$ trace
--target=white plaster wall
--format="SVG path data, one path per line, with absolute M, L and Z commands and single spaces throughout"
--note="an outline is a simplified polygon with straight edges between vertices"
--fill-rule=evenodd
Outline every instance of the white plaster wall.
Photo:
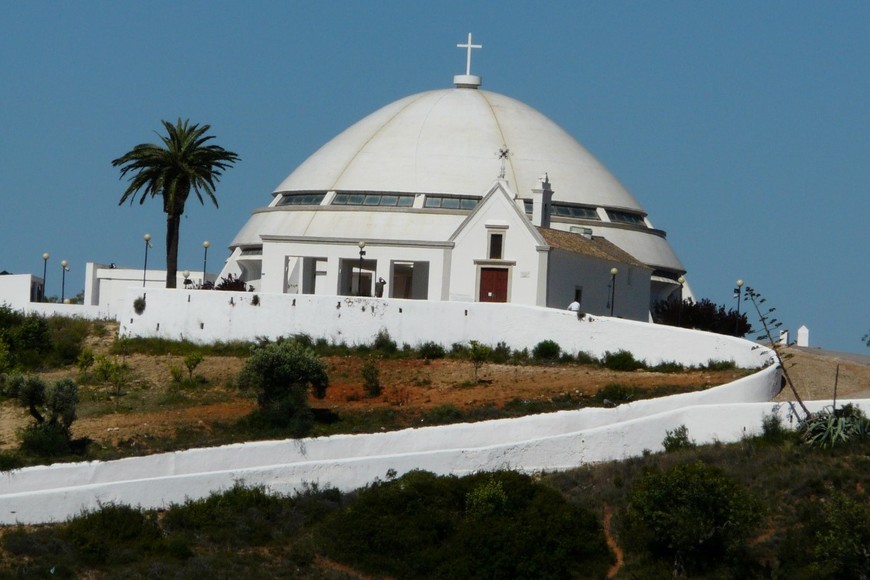
M 494 233 L 503 233 L 503 261 L 493 261 L 486 266 L 499 267 L 502 263 L 507 267 L 509 262 L 516 262 L 509 266 L 509 301 L 518 304 L 534 305 L 538 303 L 539 252 L 536 247 L 540 241 L 535 239 L 526 216 L 520 213 L 514 202 L 500 188 L 483 201 L 484 206 L 472 213 L 454 239 L 456 243 L 451 261 L 450 284 L 450 300 L 478 300 L 478 267 L 475 261 L 488 260 L 489 234 Z
M 747 434 L 760 432 L 761 417 L 774 411 L 788 417 L 788 406 L 763 403 L 779 385 L 779 370 L 770 367 L 740 381 L 710 391 L 637 402 L 612 409 L 585 409 L 504 420 L 426 428 L 379 434 L 334 436 L 329 438 L 260 442 L 163 454 L 102 463 L 66 464 L 29 468 L 0 474 L 0 524 L 62 521 L 86 509 L 94 509 L 110 501 L 153 508 L 205 496 L 241 480 L 250 485 L 264 485 L 276 492 L 289 493 L 312 481 L 346 490 L 362 486 L 394 469 L 399 475 L 413 469 L 424 469 L 441 474 L 464 474 L 478 471 L 508 468 L 528 472 L 573 468 L 584 463 L 620 459 L 641 454 L 644 450 L 659 451 L 666 432 L 685 423 L 696 442 L 735 441 Z
M 36 279 L 29 274 L 7 275 L 0 275 L 0 304 L 6 304 L 15 309 L 21 309 L 24 303 L 30 303 L 31 282 Z
M 552 308 L 567 308 L 573 299 L 575 287 L 582 287 L 581 311 L 592 314 L 609 315 L 611 294 L 611 268 L 617 267 L 614 316 L 634 320 L 646 321 L 649 317 L 649 306 L 650 270 L 555 249 L 551 251 L 548 289 L 549 293 L 548 302 Z
M 386 330 L 397 343 L 419 344 L 430 340 L 444 345 L 475 340 L 491 345 L 503 342 L 513 349 L 531 348 L 544 339 L 554 340 L 567 352 L 574 354 L 581 351 L 600 357 L 607 351 L 629 350 L 638 358 L 652 365 L 671 360 L 686 365 L 702 365 L 711 360 L 733 360 L 739 367 L 756 368 L 770 361 L 770 351 L 743 339 L 667 326 L 589 315 L 579 321 L 573 312 L 513 304 L 470 303 L 329 296 L 149 289 L 144 314 L 138 315 L 132 311 L 132 302 L 138 294 L 138 289 L 128 289 L 127 310 L 120 315 L 120 335 L 185 339 L 198 343 L 209 343 L 222 340 L 254 340 L 261 336 L 273 339 L 301 333 L 331 341 L 352 344 L 369 344 L 380 330 Z M 254 295 L 259 297 L 259 306 L 251 304 Z

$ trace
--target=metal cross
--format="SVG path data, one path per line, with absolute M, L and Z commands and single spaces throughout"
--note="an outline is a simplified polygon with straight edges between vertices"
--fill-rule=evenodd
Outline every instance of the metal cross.
M 505 177 L 506 166 L 505 168 L 506 160 L 510 155 L 511 153 L 505 144 L 498 152 L 498 158 L 500 159 L 501 163 L 499 178 L 502 179 Z
M 472 49 L 477 48 L 482 48 L 482 45 L 476 45 L 472 44 L 472 33 L 468 33 L 468 39 L 466 44 L 457 44 L 457 47 L 467 49 L 467 58 L 466 75 L 470 75 L 471 57 L 471 53 Z

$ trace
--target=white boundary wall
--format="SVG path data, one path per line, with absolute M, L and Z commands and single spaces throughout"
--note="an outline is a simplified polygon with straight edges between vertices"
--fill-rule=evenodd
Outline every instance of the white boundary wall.
M 757 368 L 770 361 L 770 351 L 739 338 L 655 324 L 588 315 L 579 321 L 574 313 L 550 308 L 507 304 L 425 301 L 360 297 L 277 294 L 211 291 L 146 290 L 146 310 L 139 316 L 132 309 L 132 302 L 142 291 L 130 288 L 127 302 L 130 306 L 120 317 L 120 336 L 159 337 L 176 340 L 185 339 L 202 344 L 231 340 L 254 340 L 260 337 L 273 339 L 301 333 L 339 343 L 370 344 L 380 330 L 386 330 L 398 344 L 407 343 L 414 346 L 430 340 L 449 347 L 453 343 L 474 340 L 493 346 L 502 341 L 513 349 L 531 348 L 544 339 L 554 340 L 567 352 L 575 354 L 581 350 L 598 358 L 608 351 L 629 350 L 638 359 L 653 365 L 670 360 L 686 365 L 702 365 L 712 360 L 732 360 L 742 368 Z
M 717 441 L 728 442 L 759 431 L 763 415 L 776 411 L 788 417 L 788 406 L 766 402 L 779 391 L 780 373 L 776 367 L 768 367 L 750 376 L 706 391 L 636 402 L 611 409 L 592 408 L 503 420 L 405 430 L 397 432 L 294 440 L 259 442 L 185 451 L 111 461 L 33 467 L 0 474 L 0 524 L 63 521 L 87 509 L 114 502 L 157 509 L 192 498 L 201 498 L 241 481 L 248 485 L 263 485 L 273 492 L 290 493 L 310 483 L 347 490 L 363 486 L 393 470 L 399 475 L 417 468 L 440 474 L 460 474 L 506 468 L 527 472 L 569 469 L 579 465 L 640 455 L 645 450 L 659 451 L 666 432 L 685 423 L 691 437 L 700 443 Z

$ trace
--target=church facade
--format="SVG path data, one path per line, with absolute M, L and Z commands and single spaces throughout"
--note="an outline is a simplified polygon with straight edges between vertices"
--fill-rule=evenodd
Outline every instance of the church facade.
M 293 171 L 274 191 L 269 205 L 256 210 L 231 243 L 231 254 L 220 276 L 236 275 L 259 292 L 362 296 L 443 301 L 505 302 L 563 308 L 577 298 L 584 312 L 647 320 L 651 304 L 679 291 L 683 267 L 660 230 L 654 228 L 643 208 L 618 180 L 577 141 L 544 115 L 517 100 L 481 89 L 480 78 L 467 72 L 454 78 L 454 88 L 414 94 L 383 107 L 336 136 Z

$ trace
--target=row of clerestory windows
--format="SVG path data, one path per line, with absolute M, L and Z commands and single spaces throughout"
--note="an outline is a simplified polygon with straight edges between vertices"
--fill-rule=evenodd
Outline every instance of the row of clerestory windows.
M 378 207 L 413 207 L 415 195 L 407 194 L 392 194 L 360 192 L 343 192 L 336 194 L 331 204 L 336 205 Z M 426 194 L 424 208 L 431 208 L 467 210 L 473 210 L 481 199 L 476 197 L 433 194 Z M 553 203 L 550 210 L 550 216 L 590 220 L 600 220 L 597 210 L 592 207 Z M 277 205 L 281 206 L 296 205 L 319 205 L 324 201 L 325 193 L 305 192 L 307 193 L 291 193 L 283 194 Z M 643 215 L 626 211 L 607 209 L 606 212 L 611 222 L 643 226 L 646 225 Z M 523 200 L 526 214 L 532 214 L 532 200 Z
M 388 194 L 364 193 L 337 193 L 331 204 L 334 205 L 369 206 L 396 207 L 413 207 L 414 195 Z

